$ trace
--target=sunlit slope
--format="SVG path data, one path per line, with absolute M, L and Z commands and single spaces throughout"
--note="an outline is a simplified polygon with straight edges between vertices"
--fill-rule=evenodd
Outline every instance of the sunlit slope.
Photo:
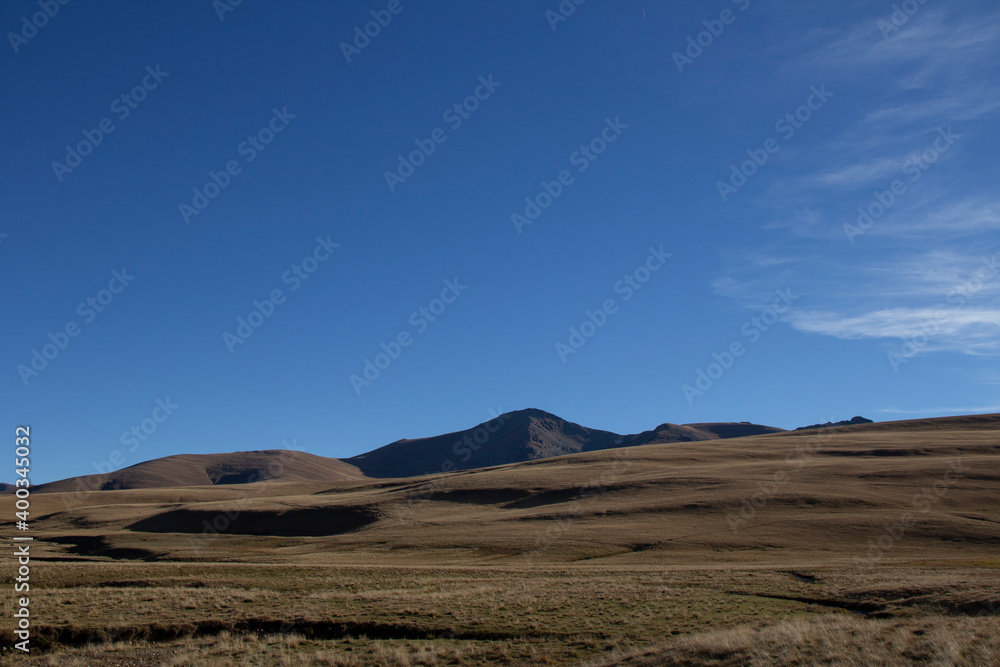
M 61 493 L 42 496 L 51 514 L 35 524 L 40 536 L 99 535 L 112 547 L 145 549 L 148 557 L 189 559 L 238 558 L 304 562 L 442 562 L 469 563 L 489 561 L 524 562 L 664 563 L 763 562 L 823 559 L 858 564 L 859 560 L 994 558 L 1000 543 L 1000 525 L 993 510 L 1000 493 L 1000 414 L 862 425 L 732 439 L 655 444 L 590 452 L 497 467 L 403 480 L 359 480 L 323 488 L 313 484 L 296 494 L 295 484 L 266 482 L 248 485 L 236 496 L 218 486 L 191 500 L 192 489 L 97 492 L 82 506 L 60 510 Z
M 335 482 L 343 480 L 363 479 L 364 475 L 355 467 L 338 459 L 317 456 L 303 452 L 284 450 L 259 451 L 201 455 L 176 455 L 141 463 L 109 473 L 75 477 L 40 485 L 34 489 L 34 493 L 96 491 L 244 484 L 267 480 L 291 482 Z

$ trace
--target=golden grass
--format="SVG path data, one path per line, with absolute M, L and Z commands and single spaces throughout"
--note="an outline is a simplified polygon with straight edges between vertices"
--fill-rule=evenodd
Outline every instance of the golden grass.
M 254 664 L 460 664 L 572 664 L 617 650 L 630 657 L 626 650 L 676 637 L 731 642 L 733 655 L 741 655 L 740 643 L 763 627 L 794 629 L 783 622 L 812 622 L 831 613 L 881 633 L 887 621 L 921 629 L 950 617 L 952 627 L 998 622 L 991 604 L 1000 598 L 1000 572 L 993 568 L 893 567 L 860 575 L 843 569 L 707 568 L 625 570 L 582 565 L 515 568 L 285 566 L 216 564 L 124 563 L 109 567 L 102 563 L 41 564 L 37 579 L 50 585 L 36 591 L 33 604 L 46 612 L 36 632 L 54 639 L 59 657 L 149 653 L 195 664 L 236 664 L 242 656 L 251 656 Z M 826 646 L 823 632 L 809 630 L 804 643 Z M 103 643 L 100 649 L 65 648 L 89 639 Z M 756 638 L 751 643 L 776 651 L 780 642 Z M 863 642 L 885 639 L 878 633 L 862 637 Z M 734 634 L 716 634 L 720 628 L 735 629 Z M 694 644 L 685 649 L 698 660 Z M 871 614 L 865 619 L 847 610 Z
M 606 657 L 632 664 L 864 664 L 851 659 L 922 660 L 930 664 L 995 664 L 996 611 L 1000 606 L 1000 525 L 992 515 L 1000 489 L 999 418 L 892 426 L 871 425 L 833 434 L 793 433 L 744 439 L 645 446 L 420 479 L 328 485 L 273 483 L 246 501 L 238 488 L 95 492 L 69 511 L 60 493 L 33 496 L 34 532 L 32 591 L 37 648 L 51 647 L 23 664 L 157 664 L 367 665 L 616 664 Z M 180 508 L 211 513 L 245 511 L 324 522 L 324 514 L 363 510 L 376 520 L 359 530 L 311 537 L 153 532 L 157 517 Z M 147 531 L 128 528 L 141 519 Z
M 1000 664 L 1000 618 L 932 616 L 899 620 L 871 620 L 841 614 L 809 618 L 798 618 L 763 627 L 746 626 L 697 634 L 653 647 L 632 651 L 618 651 L 608 658 L 587 662 L 588 667 L 608 667 L 612 665 L 627 665 L 633 667 L 652 667 L 682 665 L 715 665 L 719 667 L 755 667 L 794 665 L 891 666 L 902 665 L 954 666 L 965 665 L 972 667 Z

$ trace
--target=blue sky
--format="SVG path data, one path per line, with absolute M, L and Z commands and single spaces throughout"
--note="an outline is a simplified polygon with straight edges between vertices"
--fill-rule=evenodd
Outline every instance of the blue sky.
M 996 267 L 1000 17 L 994 3 L 970 0 L 946 3 L 722 1 L 714 2 L 310 2 L 42 3 L 17 0 L 2 5 L 4 95 L 0 267 L 5 285 L 1 401 L 7 426 L 33 426 L 35 483 L 173 454 L 298 447 L 324 456 L 350 456 L 393 441 L 465 428 L 505 411 L 535 406 L 588 426 L 632 433 L 666 422 L 745 420 L 785 427 L 862 415 L 878 420 L 1000 411 L 1000 268 Z

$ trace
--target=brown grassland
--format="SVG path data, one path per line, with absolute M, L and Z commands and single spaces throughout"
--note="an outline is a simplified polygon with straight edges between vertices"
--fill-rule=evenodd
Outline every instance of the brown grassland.
M 32 655 L 10 655 L 13 593 L 4 597 L 4 664 L 53 665 L 796 665 L 1000 665 L 1000 518 L 1000 414 L 875 424 L 724 440 L 646 445 L 420 478 L 261 482 L 255 484 L 32 495 Z M 4 583 L 12 591 L 13 567 L 7 566 Z

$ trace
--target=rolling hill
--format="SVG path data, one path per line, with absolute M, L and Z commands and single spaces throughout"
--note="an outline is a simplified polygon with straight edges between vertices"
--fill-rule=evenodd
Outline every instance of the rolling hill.
M 584 427 L 538 409 L 526 409 L 503 414 L 490 421 L 462 431 L 418 439 L 403 439 L 361 455 L 343 460 L 284 450 L 272 450 L 202 455 L 176 455 L 141 463 L 110 473 L 74 477 L 40 485 L 32 489 L 34 493 L 209 486 L 251 483 L 261 481 L 304 482 L 336 482 L 377 478 L 394 478 L 478 468 L 542 459 L 576 453 L 649 444 L 723 439 L 782 432 L 779 428 L 741 422 L 737 423 L 663 424 L 652 430 L 632 435 L 625 435 Z
M 46 516 L 35 523 L 40 533 L 87 536 L 87 529 L 115 548 L 153 550 L 168 559 L 198 556 L 180 535 L 201 534 L 221 516 L 229 537 L 211 542 L 227 559 L 251 542 L 240 536 L 308 537 L 315 542 L 285 542 L 294 561 L 412 560 L 418 552 L 432 559 L 456 557 L 465 562 L 536 559 L 556 561 L 598 559 L 602 562 L 772 561 L 791 553 L 841 562 L 868 558 L 868 540 L 878 541 L 907 511 L 919 518 L 881 557 L 952 556 L 987 558 L 1000 544 L 1000 525 L 988 513 L 1000 485 L 1000 414 L 866 424 L 815 431 L 792 431 L 740 439 L 696 440 L 597 450 L 442 475 L 386 480 L 353 478 L 349 483 L 303 483 L 288 475 L 256 488 L 252 498 L 231 484 L 205 485 L 204 490 L 148 489 L 101 491 L 72 504 L 54 493 L 36 497 L 35 507 Z M 603 432 L 575 432 L 567 427 L 566 433 L 599 441 Z M 310 456 L 315 478 L 326 474 Z
M 539 664 L 545 651 L 553 665 L 846 664 L 817 658 L 816 646 L 838 652 L 846 643 L 862 664 L 913 664 L 878 659 L 907 641 L 918 658 L 938 650 L 921 642 L 934 637 L 948 661 L 918 660 L 919 664 L 997 665 L 1000 525 L 993 510 L 1000 487 L 1000 414 L 853 425 L 722 439 L 718 425 L 699 425 L 703 439 L 595 450 L 432 476 L 328 482 L 282 481 L 32 495 L 32 574 L 40 573 L 38 635 L 84 652 L 94 640 L 151 639 L 137 648 L 171 658 L 224 630 L 227 645 L 293 627 L 312 656 L 318 644 L 351 653 L 349 664 L 416 664 L 361 655 L 360 637 L 375 638 L 395 650 L 406 641 L 477 642 L 512 648 L 495 654 L 472 652 L 449 664 Z M 543 432 L 528 418 L 538 452 L 606 444 L 608 435 L 569 427 Z M 785 662 L 751 660 L 762 644 L 774 651 L 807 646 Z M 689 427 L 658 428 L 636 439 L 690 436 Z M 201 473 L 222 481 L 234 474 L 201 463 Z M 86 655 L 79 664 L 102 664 Z
M 155 488 L 186 487 L 243 484 L 260 481 L 307 482 L 333 482 L 347 480 L 364 479 L 364 475 L 355 467 L 338 459 L 322 457 L 300 451 L 280 450 L 267 450 L 224 454 L 190 455 L 175 455 L 141 463 L 109 473 L 80 476 L 39 485 L 33 489 L 33 493 L 48 493 Z

